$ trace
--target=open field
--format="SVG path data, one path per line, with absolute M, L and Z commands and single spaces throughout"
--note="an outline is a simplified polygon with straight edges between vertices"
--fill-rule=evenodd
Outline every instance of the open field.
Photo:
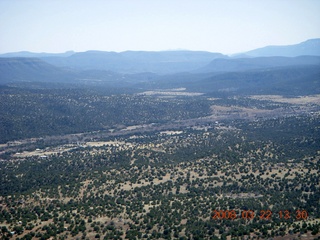
M 309 104 L 315 104 L 320 105 L 320 95 L 313 95 L 296 97 L 288 98 L 278 95 L 252 95 L 254 96 L 250 96 L 250 98 L 258 100 L 265 100 L 270 101 L 283 103 L 298 104 L 304 105 Z

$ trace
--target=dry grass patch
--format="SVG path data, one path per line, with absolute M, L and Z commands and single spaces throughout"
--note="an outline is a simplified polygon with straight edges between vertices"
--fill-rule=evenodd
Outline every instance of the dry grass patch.
M 292 98 L 287 98 L 280 95 L 256 95 L 250 96 L 250 98 L 258 100 L 264 100 L 282 103 L 286 103 L 303 105 L 312 103 L 315 104 L 320 105 L 320 94 L 316 94 L 318 95 L 313 95 L 303 96 Z

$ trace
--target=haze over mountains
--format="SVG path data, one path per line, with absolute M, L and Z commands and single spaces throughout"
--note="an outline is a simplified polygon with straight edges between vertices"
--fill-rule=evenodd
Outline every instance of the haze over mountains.
M 254 50 L 232 57 L 217 53 L 198 51 L 171 51 L 155 52 L 137 51 L 115 52 L 89 51 L 80 53 L 68 52 L 60 54 L 22 52 L 18 53 L 9 53 L 0 55 L 0 84 L 5 84 L 27 82 L 64 83 L 100 85 L 115 87 L 135 87 L 144 88 L 189 87 L 188 90 L 197 89 L 204 92 L 225 91 L 238 91 L 242 89 L 249 89 L 254 90 L 254 86 L 260 81 L 260 87 L 263 78 L 263 86 L 267 89 L 275 89 L 276 84 L 287 91 L 293 88 L 303 88 L 308 89 L 308 93 L 315 93 L 320 92 L 320 39 L 312 39 L 299 44 L 288 46 L 272 46 Z M 291 79 L 296 85 L 290 84 Z

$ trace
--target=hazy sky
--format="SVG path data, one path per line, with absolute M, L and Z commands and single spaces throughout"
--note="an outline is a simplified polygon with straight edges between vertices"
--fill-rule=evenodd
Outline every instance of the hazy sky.
M 0 0 L 0 53 L 21 51 L 44 52 L 64 52 L 70 50 L 79 51 L 94 50 L 112 51 L 139 50 L 174 50 L 179 49 L 202 50 L 227 54 L 241 52 L 269 45 L 285 45 L 298 43 L 311 38 L 320 38 L 320 0 Z

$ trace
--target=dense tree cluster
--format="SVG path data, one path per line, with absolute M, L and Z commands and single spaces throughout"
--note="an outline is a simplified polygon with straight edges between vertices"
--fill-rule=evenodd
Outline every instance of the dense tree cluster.
M 37 89 L 27 89 L 0 87 L 0 143 L 5 143 L 8 141 L 33 137 L 42 137 L 48 135 L 52 135 L 93 131 L 106 129 L 121 125 L 132 125 L 150 123 L 160 123 L 191 118 L 195 118 L 208 115 L 210 107 L 209 102 L 201 98 L 192 98 L 188 97 L 165 99 L 167 98 L 156 98 L 149 96 L 127 94 L 109 95 L 103 94 L 99 91 L 84 89 L 61 89 L 57 90 Z

